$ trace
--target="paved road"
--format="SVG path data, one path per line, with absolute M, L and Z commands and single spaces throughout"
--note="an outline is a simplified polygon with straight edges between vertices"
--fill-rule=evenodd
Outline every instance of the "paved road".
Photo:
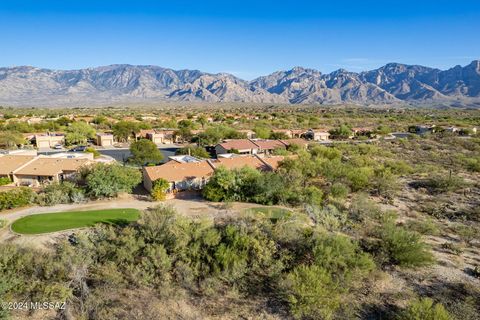
M 130 155 L 129 149 L 125 148 L 116 148 L 112 149 L 97 149 L 101 154 L 111 156 L 117 161 L 121 163 L 125 161 Z M 164 156 L 164 161 L 166 161 L 169 156 L 175 155 L 176 150 L 180 148 L 177 146 L 169 146 L 167 147 L 163 146 L 158 148 Z M 49 155 L 57 153 L 66 152 L 66 150 L 50 150 L 48 151 L 39 151 L 38 154 Z

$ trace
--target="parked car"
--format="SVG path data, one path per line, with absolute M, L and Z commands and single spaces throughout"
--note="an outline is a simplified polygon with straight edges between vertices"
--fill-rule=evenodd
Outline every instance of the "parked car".
M 79 146 L 75 147 L 69 150 L 69 152 L 86 152 L 84 151 L 88 148 L 85 146 Z
M 53 149 L 58 149 L 56 150 L 60 149 L 63 149 L 63 146 L 60 144 L 55 144 L 53 147 Z

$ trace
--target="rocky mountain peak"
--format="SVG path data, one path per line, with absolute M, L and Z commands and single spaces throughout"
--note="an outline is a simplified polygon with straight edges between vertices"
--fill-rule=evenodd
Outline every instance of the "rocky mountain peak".
M 465 67 L 457 66 L 445 71 L 422 66 L 391 63 L 374 70 L 357 73 L 341 69 L 328 74 L 323 74 L 317 70 L 298 66 L 286 71 L 280 71 L 249 81 L 245 81 L 227 73 L 210 74 L 195 70 L 176 70 L 150 65 L 113 64 L 106 66 L 76 70 L 54 70 L 25 66 L 0 68 L 0 105 L 78 105 L 135 101 L 161 101 L 165 100 L 227 102 L 233 101 L 246 102 L 274 103 L 337 104 L 344 103 L 373 104 L 382 103 L 451 103 L 473 106 L 480 106 L 480 60 L 475 60 Z

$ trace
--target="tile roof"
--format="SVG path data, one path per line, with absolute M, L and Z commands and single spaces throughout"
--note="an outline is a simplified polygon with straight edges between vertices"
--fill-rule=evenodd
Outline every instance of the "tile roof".
M 165 164 L 158 166 L 144 167 L 145 172 L 149 179 L 152 181 L 162 178 L 170 182 L 175 182 L 198 178 L 209 178 L 214 172 L 214 170 L 220 167 L 224 167 L 231 170 L 234 169 L 239 169 L 246 166 L 254 168 L 258 170 L 266 171 L 277 169 L 280 161 L 284 160 L 284 156 L 277 156 L 261 158 L 254 156 L 240 156 L 233 158 L 221 158 L 214 160 L 203 161 L 194 163 L 179 163 L 175 161 L 170 161 Z
M 278 148 L 285 148 L 286 146 L 282 141 L 278 140 L 254 140 L 253 142 L 262 149 L 265 150 L 272 150 Z
M 265 163 L 258 158 L 254 156 L 240 156 L 242 157 L 226 158 L 220 158 L 213 162 L 212 162 L 216 168 L 222 166 L 230 170 L 234 169 L 238 169 L 242 168 L 246 166 L 254 168 L 258 170 L 269 170 Z
M 211 176 L 214 171 L 213 167 L 206 161 L 199 162 L 193 163 L 179 163 L 175 161 L 170 161 L 165 164 L 158 166 L 144 167 L 145 172 L 152 182 L 153 181 L 162 178 L 168 181 L 173 182 L 186 180 Z
M 255 143 L 248 139 L 235 139 L 233 140 L 228 140 L 224 142 L 219 144 L 221 146 L 226 150 L 236 149 L 236 150 L 257 149 L 258 149 L 258 147 Z
M 9 175 L 15 170 L 19 168 L 35 158 L 35 156 L 19 155 L 6 155 L 0 157 L 0 175 Z
M 88 159 L 76 159 L 54 158 L 39 157 L 25 166 L 14 172 L 15 175 L 25 175 L 48 176 L 53 176 L 64 171 L 76 171 L 82 166 L 90 162 Z
M 274 156 L 270 157 L 266 157 L 261 159 L 265 162 L 274 170 L 278 169 L 280 162 L 284 160 L 286 158 L 282 156 Z

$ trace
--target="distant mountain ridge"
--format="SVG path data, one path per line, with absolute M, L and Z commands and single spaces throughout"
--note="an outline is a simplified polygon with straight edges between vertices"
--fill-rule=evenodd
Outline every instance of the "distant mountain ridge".
M 73 105 L 103 104 L 121 102 L 166 101 L 233 102 L 300 104 L 401 104 L 439 103 L 461 106 L 473 106 L 480 107 L 480 60 L 476 60 L 465 66 L 456 66 L 446 71 L 422 66 L 391 63 L 374 70 L 357 73 L 341 69 L 328 74 L 323 74 L 318 70 L 299 67 L 286 71 L 279 71 L 250 81 L 246 81 L 227 73 L 212 74 L 194 70 L 174 70 L 156 66 L 114 65 L 75 70 L 53 70 L 24 66 L 5 68 L 0 68 L 0 105 L 26 106 Z

